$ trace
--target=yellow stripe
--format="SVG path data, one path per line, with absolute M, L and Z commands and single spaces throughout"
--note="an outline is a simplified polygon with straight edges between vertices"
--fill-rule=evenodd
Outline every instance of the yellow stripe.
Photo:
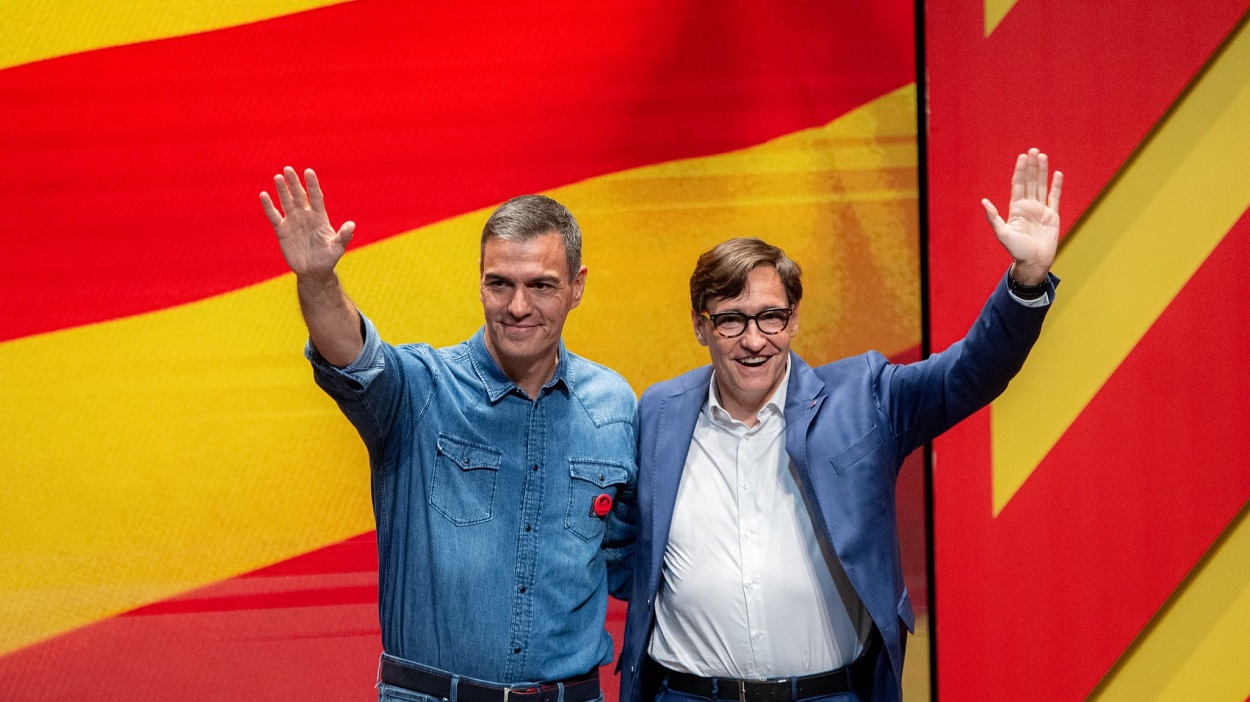
M 304 337 L 290 275 L 240 291 L 152 314 L 0 344 L 0 363 L 9 379 L 0 398 L 8 423 L 0 441 L 5 486 L 0 502 L 0 653 L 95 620 L 292 556 L 372 528 L 366 458 L 358 439 L 332 403 L 316 389 L 300 353 Z M 872 345 L 890 354 L 919 344 L 913 87 L 907 87 L 823 128 L 797 133 L 741 152 L 648 167 L 570 185 L 551 192 L 575 211 L 584 228 L 590 277 L 587 297 L 566 328 L 569 348 L 622 371 L 637 388 L 708 360 L 688 327 L 686 281 L 697 253 L 730 235 L 761 235 L 785 247 L 806 266 L 810 302 L 804 301 L 801 351 L 815 362 Z M 481 325 L 477 294 L 477 238 L 487 213 L 481 210 L 353 251 L 340 264 L 348 288 L 389 339 L 454 344 Z M 255 237 L 270 238 L 257 203 Z
M 1250 508 L 1243 508 L 1242 512 L 1107 676 L 1091 698 L 1101 702 L 1159 700 L 1192 700 L 1242 702 L 1250 696 L 1250 666 L 1246 665 L 1247 655 L 1247 633 L 1250 629 L 1250 581 L 1246 576 L 1246 566 L 1250 561 Z
M 1244 24 L 1109 189 L 1070 235 L 1053 268 L 1064 281 L 1040 339 L 1023 371 L 992 408 L 993 508 L 997 515 L 1250 204 L 1250 172 L 1244 161 L 1250 150 L 1250 76 L 1244 70 L 1250 63 L 1250 32 Z
M 1016 3 L 1018 0 L 984 0 L 984 36 L 989 37 L 999 24 Z
M 3 12 L 4 35 L 0 41 L 0 69 L 54 57 L 107 47 L 197 33 L 239 25 L 344 2 L 346 0 L 217 0 L 213 2 L 170 2 L 166 0 L 135 0 L 123 3 L 98 2 L 86 0 L 6 0 Z

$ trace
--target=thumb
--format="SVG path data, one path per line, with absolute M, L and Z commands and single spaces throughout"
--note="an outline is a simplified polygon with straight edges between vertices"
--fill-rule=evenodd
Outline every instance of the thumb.
M 995 234 L 1000 241 L 1005 241 L 1007 237 L 1010 233 L 1005 221 L 1002 219 L 994 205 L 988 199 L 982 198 L 981 203 L 985 211 L 986 217 Z
M 356 224 L 352 221 L 347 221 L 342 225 L 337 233 L 337 240 L 344 248 L 352 240 Z

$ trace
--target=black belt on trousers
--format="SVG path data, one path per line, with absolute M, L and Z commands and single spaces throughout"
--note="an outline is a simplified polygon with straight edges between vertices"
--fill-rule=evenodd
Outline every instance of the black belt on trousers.
M 668 688 L 678 692 L 707 698 L 745 702 L 791 702 L 811 698 L 838 694 L 871 686 L 876 659 L 876 647 L 871 647 L 853 663 L 833 671 L 800 677 L 762 680 L 747 680 L 732 678 L 711 678 L 673 671 L 647 657 L 643 665 L 654 666 L 657 682 L 666 680 Z
M 599 672 L 597 668 L 586 674 L 565 680 L 526 686 L 498 686 L 462 678 L 457 682 L 457 702 L 559 702 L 559 684 L 564 687 L 564 702 L 592 702 L 600 697 Z M 383 683 L 439 698 L 451 700 L 452 676 L 406 665 L 401 662 L 383 657 L 381 661 L 380 678 Z

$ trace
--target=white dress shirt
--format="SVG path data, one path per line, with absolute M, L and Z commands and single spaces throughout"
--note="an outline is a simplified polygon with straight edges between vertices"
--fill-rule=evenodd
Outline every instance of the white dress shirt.
M 837 560 L 819 542 L 785 447 L 785 405 L 790 369 L 752 427 L 733 419 L 718 400 L 714 375 L 707 402 L 698 419 L 679 487 L 663 563 L 662 584 L 656 600 L 656 624 L 647 650 L 651 658 L 671 669 L 696 675 L 754 679 L 797 676 L 829 671 L 849 664 L 859 655 L 871 630 L 871 620 Z

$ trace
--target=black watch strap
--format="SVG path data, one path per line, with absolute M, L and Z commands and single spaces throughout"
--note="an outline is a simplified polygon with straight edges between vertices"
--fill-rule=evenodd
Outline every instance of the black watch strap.
M 1043 297 L 1046 293 L 1048 288 L 1047 281 L 1043 281 L 1041 284 L 1030 286 L 1022 284 L 1015 280 L 1009 271 L 1007 278 L 1008 289 L 1015 295 L 1021 299 L 1026 300 L 1034 300 Z

